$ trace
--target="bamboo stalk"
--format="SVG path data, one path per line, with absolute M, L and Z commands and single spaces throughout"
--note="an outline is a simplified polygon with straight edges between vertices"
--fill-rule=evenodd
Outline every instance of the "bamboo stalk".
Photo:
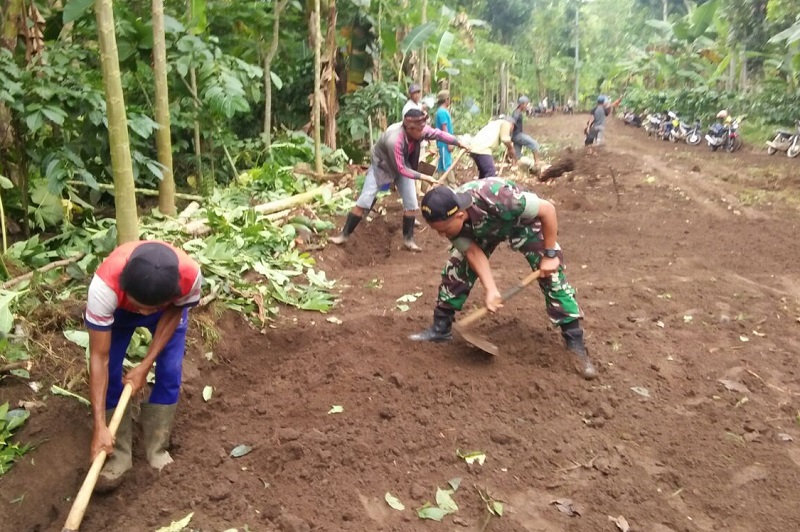
M 320 195 L 327 190 L 331 189 L 331 184 L 325 184 L 308 191 L 288 198 L 284 198 L 263 204 L 254 206 L 255 211 L 262 214 L 268 214 L 278 212 L 297 205 L 308 202 Z
M 175 198 L 191 201 L 203 201 L 204 199 L 202 196 L 182 193 L 175 193 Z M 138 188 L 134 188 L 134 193 L 150 196 L 159 196 L 160 192 L 157 190 Z M 97 187 L 104 190 L 114 191 L 115 188 L 113 184 L 98 183 Z M 71 180 L 66 183 L 75 186 L 89 186 L 86 182 Z
M 57 261 L 46 265 L 22 275 L 9 280 L 0 285 L 0 288 L 7 289 L 21 283 L 22 282 L 31 279 L 36 273 L 45 273 L 54 269 L 74 263 L 82 259 L 85 255 L 85 253 L 80 253 L 77 255 L 70 258 Z

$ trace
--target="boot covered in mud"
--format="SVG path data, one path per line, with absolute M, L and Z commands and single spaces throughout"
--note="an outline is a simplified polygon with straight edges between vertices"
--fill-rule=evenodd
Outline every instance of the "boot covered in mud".
M 167 405 L 144 403 L 141 406 L 141 421 L 143 432 L 146 456 L 151 467 L 160 470 L 165 466 L 174 462 L 167 450 L 176 410 L 178 404 Z
M 414 341 L 446 342 L 452 339 L 452 323 L 454 319 L 454 311 L 448 311 L 437 308 L 434 312 L 434 320 L 432 326 L 425 330 L 419 333 L 411 335 L 409 338 Z
M 404 247 L 408 250 L 416 252 L 422 251 L 420 247 L 414 242 L 414 234 L 416 218 L 415 216 L 407 216 L 403 215 L 403 229 Z
M 589 357 L 585 346 L 584 337 L 584 332 L 580 325 L 579 321 L 576 320 L 562 326 L 562 335 L 565 341 L 565 345 L 568 350 L 577 356 L 581 366 L 581 373 L 585 379 L 591 380 L 597 377 L 597 371 Z
M 114 451 L 106 460 L 95 485 L 94 492 L 99 494 L 108 493 L 116 489 L 122 483 L 125 473 L 132 468 L 132 425 L 130 404 L 125 411 L 115 436 Z M 109 423 L 116 409 L 108 409 L 105 415 L 107 425 Z
M 342 233 L 338 236 L 329 238 L 329 242 L 339 245 L 344 244 L 361 221 L 362 217 L 352 213 L 348 214 Z

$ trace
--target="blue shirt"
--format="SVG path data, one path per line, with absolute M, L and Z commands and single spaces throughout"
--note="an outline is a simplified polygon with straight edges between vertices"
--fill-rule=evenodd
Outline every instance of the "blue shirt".
M 437 110 L 435 114 L 435 128 L 441 130 L 443 125 L 446 126 L 445 129 L 447 133 L 453 134 L 453 129 L 451 115 L 449 111 L 444 106 L 440 106 Z M 442 141 L 437 141 L 437 145 L 441 147 L 445 146 L 447 144 L 440 142 Z

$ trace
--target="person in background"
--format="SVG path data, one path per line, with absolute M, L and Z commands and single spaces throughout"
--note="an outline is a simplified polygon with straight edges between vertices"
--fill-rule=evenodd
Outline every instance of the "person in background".
M 588 139 L 592 138 L 593 142 L 590 144 L 600 145 L 602 141 L 602 135 L 605 128 L 606 118 L 605 106 L 606 98 L 602 95 L 597 98 L 597 104 L 593 109 L 586 127 L 587 141 L 587 145 L 589 145 Z
M 406 114 L 409 110 L 413 109 L 417 109 L 424 112 L 425 108 L 421 102 L 421 87 L 417 84 L 411 84 L 408 89 L 408 99 L 405 104 L 402 110 L 401 120 Z
M 514 125 L 507 120 L 500 118 L 491 121 L 478 132 L 473 138 L 470 143 L 470 155 L 476 165 L 479 174 L 478 178 L 483 179 L 489 177 L 497 176 L 497 171 L 492 153 L 494 149 L 502 142 L 507 148 L 507 152 L 513 164 L 517 163 L 513 144 L 511 140 L 511 131 Z
M 530 99 L 524 95 L 519 97 L 518 101 L 518 105 L 514 112 L 506 119 L 513 124 L 512 136 L 511 139 L 514 146 L 515 157 L 518 161 L 522 156 L 522 148 L 527 147 L 532 151 L 535 165 L 539 166 L 539 146 L 538 142 L 524 132 L 523 128 L 525 115 L 530 103 Z
M 434 119 L 434 125 L 435 129 L 443 131 L 452 136 L 453 132 L 452 118 L 449 110 L 450 104 L 450 93 L 446 90 L 442 90 L 437 95 L 437 109 Z M 450 167 L 452 163 L 452 145 L 437 139 L 437 150 L 439 157 L 439 161 L 437 169 L 440 173 L 446 172 Z
M 402 230 L 405 249 L 416 252 L 422 251 L 414 241 L 414 230 L 418 201 L 414 184 L 416 180 L 422 180 L 434 185 L 438 182 L 430 176 L 418 172 L 420 143 L 423 139 L 439 140 L 447 144 L 458 145 L 468 149 L 467 145 L 446 132 L 430 127 L 427 123 L 427 115 L 419 110 L 413 109 L 407 112 L 402 122 L 389 126 L 376 142 L 372 150 L 372 162 L 367 172 L 360 196 L 347 218 L 342 233 L 328 240 L 334 244 L 341 245 L 348 241 L 366 213 L 372 208 L 376 195 L 382 186 L 394 183 L 401 197 L 404 209 L 403 213 Z

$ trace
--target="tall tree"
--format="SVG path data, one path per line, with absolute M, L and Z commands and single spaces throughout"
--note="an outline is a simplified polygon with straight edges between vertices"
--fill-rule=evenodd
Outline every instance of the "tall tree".
M 164 214 L 171 216 L 176 214 L 171 137 L 167 75 L 166 46 L 164 24 L 164 9 L 163 0 L 152 0 L 153 52 L 153 66 L 155 82 L 155 107 L 156 121 L 159 127 L 156 131 L 156 139 L 158 159 L 162 167 L 162 178 L 159 184 L 159 210 Z
M 322 175 L 323 171 L 321 147 L 321 114 L 320 110 L 321 98 L 321 33 L 320 0 L 314 0 L 314 8 L 311 19 L 310 24 L 311 35 L 313 36 L 314 56 L 314 83 L 312 101 L 312 113 L 313 135 L 315 150 L 315 170 L 318 175 Z
M 116 218 L 119 244 L 139 239 L 138 220 L 126 112 L 120 73 L 112 0 L 95 0 L 95 9 L 101 58 L 102 74 L 104 85 L 107 110 L 109 140 L 114 184 Z
M 327 55 L 320 80 L 325 84 L 322 89 L 325 97 L 325 144 L 332 149 L 336 149 L 337 142 L 336 135 L 336 120 L 339 107 L 337 89 L 336 61 L 338 50 L 336 43 L 336 37 L 337 15 L 336 0 L 328 0 L 328 14 L 327 33 L 325 45 Z
M 265 95 L 265 99 L 263 135 L 266 146 L 271 146 L 272 112 L 272 63 L 278 49 L 280 36 L 279 32 L 281 15 L 288 3 L 288 0 L 279 0 L 275 5 L 273 16 L 273 27 L 270 46 L 264 58 L 263 64 L 263 68 Z

